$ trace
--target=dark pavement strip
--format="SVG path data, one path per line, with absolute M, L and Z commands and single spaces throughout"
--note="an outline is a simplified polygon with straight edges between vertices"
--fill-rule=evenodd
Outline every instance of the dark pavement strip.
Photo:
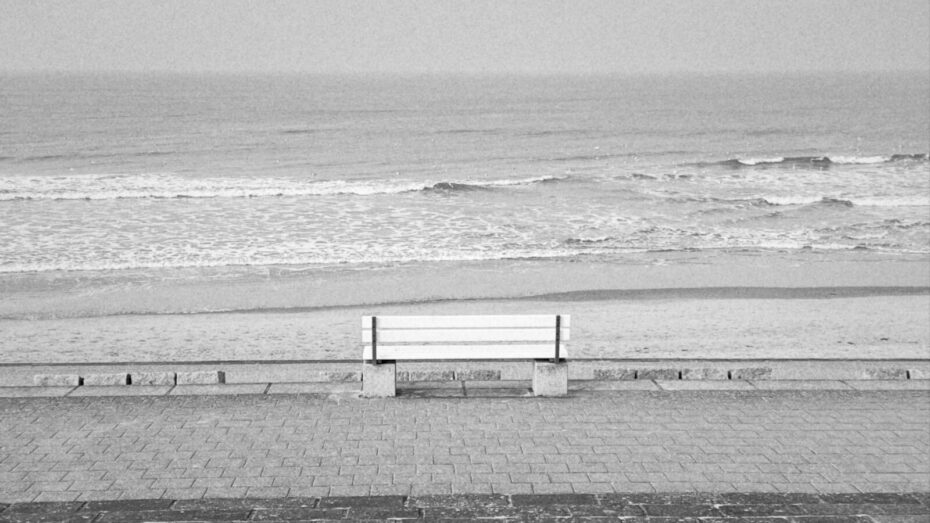
M 854 493 L 842 494 L 776 493 L 680 493 L 658 494 L 639 493 L 615 494 L 497 495 L 387 496 L 259 499 L 137 500 L 0 504 L 0 522 L 70 522 L 219 521 L 401 520 L 462 521 L 491 518 L 497 521 L 536 521 L 545 520 L 606 521 L 623 519 L 629 521 L 666 521 L 696 518 L 710 518 L 715 521 L 758 521 L 914 522 L 930 520 L 930 493 Z

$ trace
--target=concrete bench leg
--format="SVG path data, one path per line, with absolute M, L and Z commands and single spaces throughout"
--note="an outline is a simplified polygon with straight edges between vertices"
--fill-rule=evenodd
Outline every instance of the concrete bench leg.
M 396 394 L 396 364 L 392 362 L 388 363 L 382 363 L 375 365 L 367 362 L 363 363 L 362 388 L 362 395 L 366 397 L 394 397 Z
M 534 366 L 532 388 L 534 396 L 563 396 L 567 395 L 568 387 L 568 363 L 564 361 L 557 363 L 542 361 L 535 361 Z

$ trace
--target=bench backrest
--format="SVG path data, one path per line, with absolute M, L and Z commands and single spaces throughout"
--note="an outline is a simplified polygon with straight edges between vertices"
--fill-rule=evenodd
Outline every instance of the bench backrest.
M 570 329 L 570 315 L 466 315 L 462 316 L 363 316 L 362 321 L 363 361 L 392 360 L 533 359 L 564 359 L 567 355 L 565 342 L 569 341 Z

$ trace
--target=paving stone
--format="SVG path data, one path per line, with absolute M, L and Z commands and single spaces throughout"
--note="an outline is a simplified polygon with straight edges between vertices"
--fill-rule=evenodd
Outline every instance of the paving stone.
M 757 505 L 748 504 L 744 505 L 720 505 L 716 507 L 725 517 L 753 518 L 762 517 L 781 516 L 810 515 L 811 513 L 804 510 L 802 505 L 778 504 L 769 504 Z
M 508 397 L 512 398 L 529 397 L 533 395 L 532 391 L 529 387 L 523 388 L 514 388 L 510 387 L 504 388 L 481 387 L 472 389 L 468 389 L 466 384 L 465 396 L 469 397 L 478 398 L 501 398 Z
M 0 514 L 0 522 L 8 523 L 89 523 L 95 520 L 97 513 L 54 512 L 46 513 L 20 514 Z
M 716 495 L 716 501 L 721 504 L 748 505 L 760 505 L 771 504 L 775 505 L 786 504 L 814 504 L 822 502 L 819 494 L 794 493 L 768 492 L 724 492 Z
M 128 500 L 87 501 L 81 508 L 81 511 L 90 512 L 138 511 L 149 510 L 164 510 L 170 508 L 174 501 L 169 499 L 138 499 Z
M 925 515 L 870 515 L 871 523 L 927 523 L 928 519 Z
M 581 505 L 588 504 L 590 505 L 597 504 L 597 499 L 595 495 L 591 494 L 555 494 L 537 495 L 514 495 L 510 497 L 514 507 L 523 506 L 558 505 Z
M 173 372 L 139 371 L 130 373 L 130 380 L 132 385 L 137 386 L 174 386 L 176 383 L 176 374 Z
M 823 494 L 819 496 L 823 503 L 836 504 L 852 503 L 857 504 L 920 504 L 921 501 L 919 497 L 909 493 L 865 492 L 867 493 L 837 493 Z
M 441 495 L 411 496 L 408 500 L 408 505 L 423 508 L 431 508 L 435 507 L 459 509 L 472 509 L 484 507 L 509 507 L 510 501 L 509 496 L 489 494 L 463 494 L 461 495 Z
M 850 503 L 842 504 L 834 504 L 823 503 L 819 504 L 811 504 L 795 505 L 800 515 L 809 516 L 850 516 L 876 514 L 881 513 L 877 505 L 865 504 L 854 504 Z M 919 503 L 918 505 L 908 505 L 911 507 L 920 507 Z M 902 511 L 904 514 L 908 511 Z M 891 505 L 884 505 L 890 507 Z
M 94 523 L 128 523 L 161 522 L 223 521 L 246 521 L 249 517 L 251 510 L 159 510 L 151 511 L 103 512 Z
M 569 390 L 574 392 L 583 391 L 623 391 L 627 390 L 644 391 L 657 391 L 661 390 L 655 382 L 651 380 L 642 380 L 625 379 L 614 381 L 601 380 L 579 381 L 573 381 L 569 383 Z
M 323 520 L 344 519 L 349 509 L 343 508 L 308 508 L 267 508 L 257 509 L 252 512 L 252 521 L 290 521 Z
M 892 380 L 885 380 L 875 379 L 873 380 L 847 380 L 846 383 L 852 388 L 858 390 L 930 390 L 930 380 L 906 380 L 902 379 Z
M 124 490 L 121 499 L 168 499 L 169 497 L 165 495 L 165 489 L 151 488 L 147 489 L 140 485 L 140 488 L 127 490 Z
M 488 381 L 474 380 L 464 381 L 465 390 L 482 388 L 497 389 L 503 388 L 522 389 L 527 389 L 531 388 L 532 382 L 531 380 L 492 380 Z
M 461 398 L 465 397 L 464 389 L 460 386 L 454 387 L 443 387 L 421 388 L 403 388 L 397 390 L 397 395 L 409 398 Z M 430 382 L 416 382 L 419 383 L 432 383 Z M 461 384 L 463 382 L 453 382 Z
M 413 381 L 398 383 L 397 388 L 399 390 L 421 390 L 432 389 L 439 390 L 444 389 L 462 391 L 463 389 L 463 382 L 454 380 L 447 380 L 445 381 Z
M 69 395 L 71 397 L 105 397 L 110 396 L 114 397 L 119 396 L 163 396 L 169 393 L 172 387 L 166 386 L 132 387 L 98 386 L 82 386 L 74 389 Z
M 268 384 L 231 384 L 209 385 L 183 385 L 179 384 L 170 391 L 169 396 L 193 396 L 216 395 L 234 395 L 263 394 L 268 387 Z
M 74 386 L 67 386 L 63 387 L 51 386 L 19 386 L 15 387 L 0 387 L 0 398 L 17 398 L 40 397 L 60 397 L 65 396 L 77 388 Z
M 922 504 L 889 504 L 873 504 L 867 505 L 870 509 L 865 513 L 870 515 L 874 514 L 883 515 L 923 515 L 930 521 L 930 508 Z
M 521 509 L 504 505 L 479 505 L 472 505 L 459 506 L 433 506 L 422 508 L 423 518 L 428 521 L 474 521 L 478 519 L 484 519 L 498 521 L 524 520 Z
M 667 504 L 645 504 L 640 506 L 650 518 L 655 516 L 662 517 L 675 517 L 673 518 L 688 517 L 696 518 L 719 517 L 722 515 L 719 509 L 710 505 L 689 505 Z
M 346 381 L 344 382 L 316 382 L 294 383 L 272 383 L 267 392 L 269 394 L 321 394 L 356 393 L 361 391 L 361 381 Z
M 3 513 L 4 517 L 11 514 L 41 514 L 54 513 L 58 514 L 69 513 L 73 513 L 79 510 L 85 504 L 82 502 L 34 502 L 30 503 L 14 503 L 7 506 Z
M 600 496 L 601 504 L 624 505 L 634 504 L 639 505 L 712 505 L 716 502 L 714 494 L 689 492 L 621 492 L 614 494 L 605 494 Z
M 38 374 L 33 377 L 33 385 L 41 387 L 75 387 L 80 385 L 80 376 L 76 374 Z
M 385 508 L 387 509 L 404 507 L 405 501 L 404 496 L 376 496 L 356 497 L 335 496 L 331 497 L 324 497 L 319 500 L 318 506 L 322 508 Z
M 126 373 L 95 373 L 93 374 L 85 374 L 83 377 L 83 386 L 124 386 L 128 384 L 129 375 Z
M 847 390 L 852 388 L 842 381 L 836 380 L 759 380 L 750 382 L 754 388 L 762 390 Z
M 420 516 L 419 510 L 415 508 L 389 508 L 367 507 L 354 507 L 349 509 L 345 517 L 354 521 L 376 521 L 417 520 Z
M 335 496 L 365 496 L 370 495 L 371 487 L 367 485 L 332 485 L 329 494 Z
M 655 382 L 662 390 L 677 391 L 718 390 L 751 390 L 754 388 L 749 382 L 741 380 L 655 380 Z
M 668 489 L 714 491 L 745 490 L 757 498 L 726 501 L 726 491 L 703 499 L 698 492 L 688 503 L 770 504 L 758 496 L 780 489 L 816 493 L 829 489 L 850 492 L 865 490 L 912 493 L 927 488 L 926 466 L 930 465 L 930 414 L 925 407 L 930 397 L 925 391 L 694 391 L 686 394 L 644 391 L 575 395 L 557 400 L 531 398 L 386 400 L 352 400 L 280 395 L 101 399 L 72 397 L 64 401 L 0 399 L 3 427 L 0 431 L 0 501 L 29 500 L 16 485 L 28 473 L 53 475 L 37 476 L 54 483 L 56 474 L 104 473 L 70 478 L 63 488 L 80 489 L 82 482 L 110 481 L 123 498 L 156 497 L 174 499 L 203 497 L 208 487 L 171 489 L 170 483 L 154 484 L 157 479 L 188 478 L 187 488 L 197 480 L 249 478 L 267 468 L 287 467 L 315 480 L 316 490 L 300 494 L 300 487 L 287 485 L 273 490 L 232 484 L 248 496 L 394 493 L 404 495 L 423 493 L 432 482 L 440 492 L 488 492 L 502 494 L 533 494 L 535 487 L 593 494 L 607 484 L 619 491 Z M 636 500 L 641 504 L 685 504 L 682 492 L 663 498 L 656 494 Z M 551 482 L 515 483 L 519 474 L 553 474 Z M 72 499 L 93 499 L 94 489 L 63 492 Z M 615 494 L 599 494 L 600 507 L 608 507 Z M 637 504 L 627 495 L 625 504 L 611 505 L 611 510 Z M 869 504 L 852 498 L 847 505 Z M 376 485 L 387 478 L 393 485 Z
M 163 493 L 159 498 L 168 499 L 177 499 L 181 500 L 188 499 L 198 499 L 202 498 L 206 491 L 206 488 L 194 488 L 166 488 Z M 133 494 L 126 494 L 122 499 L 134 499 Z
M 222 371 L 184 371 L 176 373 L 176 385 L 212 385 L 225 383 L 225 373 Z
M 295 496 L 306 497 L 301 491 L 305 489 L 274 487 L 249 487 L 246 496 L 249 498 L 261 498 L 275 496 L 283 497 L 289 495 L 289 493 L 295 492 Z M 329 489 L 327 486 L 327 493 Z

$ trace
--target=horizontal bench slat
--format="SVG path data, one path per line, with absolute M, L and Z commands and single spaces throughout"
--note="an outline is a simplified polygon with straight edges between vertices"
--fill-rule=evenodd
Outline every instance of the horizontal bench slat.
M 377 316 L 379 332 L 383 329 L 439 328 L 536 328 L 549 327 L 554 328 L 556 315 L 477 315 L 433 316 Z M 362 316 L 362 328 L 371 330 L 371 316 Z M 570 315 L 562 315 L 561 320 L 561 327 L 570 328 Z
M 379 328 L 378 337 L 379 346 L 384 343 L 417 342 L 440 343 L 453 342 L 542 342 L 546 341 L 554 343 L 555 339 L 555 330 L 553 326 L 548 328 L 526 329 L 403 329 L 383 330 Z M 362 341 L 369 344 L 372 339 L 372 333 L 370 329 L 363 329 L 362 334 Z M 569 329 L 562 329 L 561 341 L 569 341 Z
M 377 355 L 379 360 L 398 360 L 431 359 L 457 360 L 470 359 L 546 359 L 554 357 L 554 345 L 550 344 L 504 345 L 497 344 L 479 345 L 384 345 L 378 344 Z M 371 345 L 363 345 L 363 361 L 371 360 Z M 560 358 L 567 358 L 567 347 L 563 344 L 560 349 Z

